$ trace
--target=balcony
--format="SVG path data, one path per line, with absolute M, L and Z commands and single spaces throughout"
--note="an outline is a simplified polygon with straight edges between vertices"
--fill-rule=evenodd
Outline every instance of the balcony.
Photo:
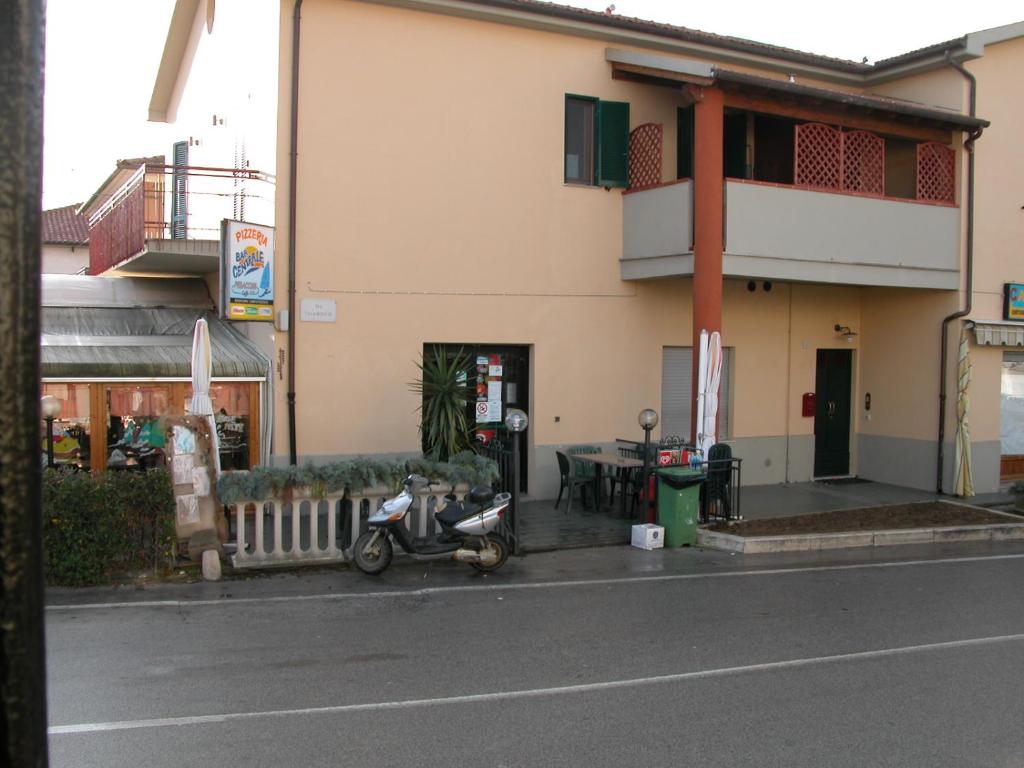
M 724 235 L 723 274 L 728 277 L 805 281 L 835 284 L 947 289 L 959 287 L 961 213 L 955 202 L 955 152 L 941 143 L 885 139 L 868 131 L 844 129 L 817 123 L 798 123 L 738 114 L 726 117 L 751 126 L 738 134 L 755 137 L 752 145 L 733 147 L 725 141 Z M 631 144 L 631 169 L 636 168 L 636 184 L 623 195 L 623 245 L 620 276 L 625 280 L 693 275 L 693 183 L 689 179 L 660 183 L 661 156 L 660 142 L 643 139 L 651 130 L 640 125 Z
M 220 230 L 224 218 L 264 223 L 273 223 L 274 178 L 258 171 L 207 167 L 148 165 L 141 166 L 89 219 L 90 274 L 142 273 L 172 275 L 200 275 L 217 272 L 220 265 Z
M 623 225 L 624 229 L 622 270 L 622 279 L 626 280 L 677 275 L 693 275 L 693 181 L 687 178 L 667 184 L 627 191 L 623 196 Z
M 729 276 L 856 285 L 954 289 L 959 286 L 960 210 L 951 205 L 836 193 L 804 188 L 731 180 L 726 183 L 725 249 L 722 273 Z

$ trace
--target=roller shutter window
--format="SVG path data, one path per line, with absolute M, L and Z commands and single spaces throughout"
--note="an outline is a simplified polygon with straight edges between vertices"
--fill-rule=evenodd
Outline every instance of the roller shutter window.
M 693 354 L 691 347 L 663 347 L 662 377 L 661 436 L 673 435 L 690 440 Z M 732 437 L 731 418 L 732 383 L 731 376 L 733 348 L 724 348 L 719 397 L 719 435 L 722 440 Z

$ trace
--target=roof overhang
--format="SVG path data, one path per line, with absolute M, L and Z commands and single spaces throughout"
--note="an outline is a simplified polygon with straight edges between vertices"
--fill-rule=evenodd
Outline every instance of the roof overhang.
M 215 0 L 176 0 L 152 94 L 148 114 L 148 121 L 173 123 L 176 119 L 178 107 L 185 88 L 204 26 L 212 30 Z
M 652 54 L 608 48 L 604 54 L 612 66 L 613 77 L 673 86 L 686 85 L 701 86 L 716 85 L 730 92 L 757 97 L 767 97 L 775 101 L 797 103 L 842 112 L 855 112 L 940 131 L 970 131 L 988 126 L 988 121 L 951 111 L 893 98 L 801 85 L 793 79 L 776 79 L 719 68 L 705 63 Z
M 951 60 L 960 63 L 983 56 L 985 46 L 1024 35 L 1024 22 L 972 33 L 958 38 L 870 64 L 814 54 L 778 46 L 610 13 L 602 13 L 539 0 L 362 0 L 368 2 L 602 40 L 614 45 L 629 45 L 686 56 L 706 57 L 728 64 L 737 64 L 829 82 L 857 87 L 869 87 L 948 66 Z

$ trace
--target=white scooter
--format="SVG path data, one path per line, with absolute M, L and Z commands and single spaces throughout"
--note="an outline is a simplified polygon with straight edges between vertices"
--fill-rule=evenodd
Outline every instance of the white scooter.
M 439 534 L 426 537 L 413 537 L 404 523 L 408 514 L 418 501 L 417 492 L 431 488 L 431 482 L 423 476 L 412 474 L 403 482 L 404 488 L 399 495 L 386 501 L 367 521 L 369 529 L 358 537 L 353 547 L 354 563 L 366 574 L 379 574 L 387 568 L 393 557 L 393 541 L 397 541 L 401 548 L 418 560 L 450 558 L 467 563 L 477 571 L 488 572 L 501 568 L 509 556 L 510 546 L 501 532 L 502 524 L 511 501 L 511 493 L 495 493 L 491 487 L 477 486 L 471 489 L 465 504 L 459 502 L 452 492 L 444 497 L 444 505 L 433 515 L 442 528 Z

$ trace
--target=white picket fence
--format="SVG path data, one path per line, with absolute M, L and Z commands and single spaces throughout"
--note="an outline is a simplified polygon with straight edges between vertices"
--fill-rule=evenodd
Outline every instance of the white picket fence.
M 345 562 L 350 561 L 352 544 L 366 528 L 365 519 L 378 509 L 384 499 L 396 495 L 389 488 L 366 488 L 346 498 L 342 492 L 315 497 L 298 489 L 291 499 L 240 500 L 228 505 L 230 519 L 234 520 L 234 542 L 236 549 L 232 562 L 236 568 L 257 568 Z M 437 532 L 440 526 L 432 516 L 438 502 L 452 488 L 440 487 L 416 495 L 418 499 L 406 519 L 406 527 L 416 536 L 423 537 Z M 460 486 L 455 489 L 457 497 L 464 498 L 468 489 Z

